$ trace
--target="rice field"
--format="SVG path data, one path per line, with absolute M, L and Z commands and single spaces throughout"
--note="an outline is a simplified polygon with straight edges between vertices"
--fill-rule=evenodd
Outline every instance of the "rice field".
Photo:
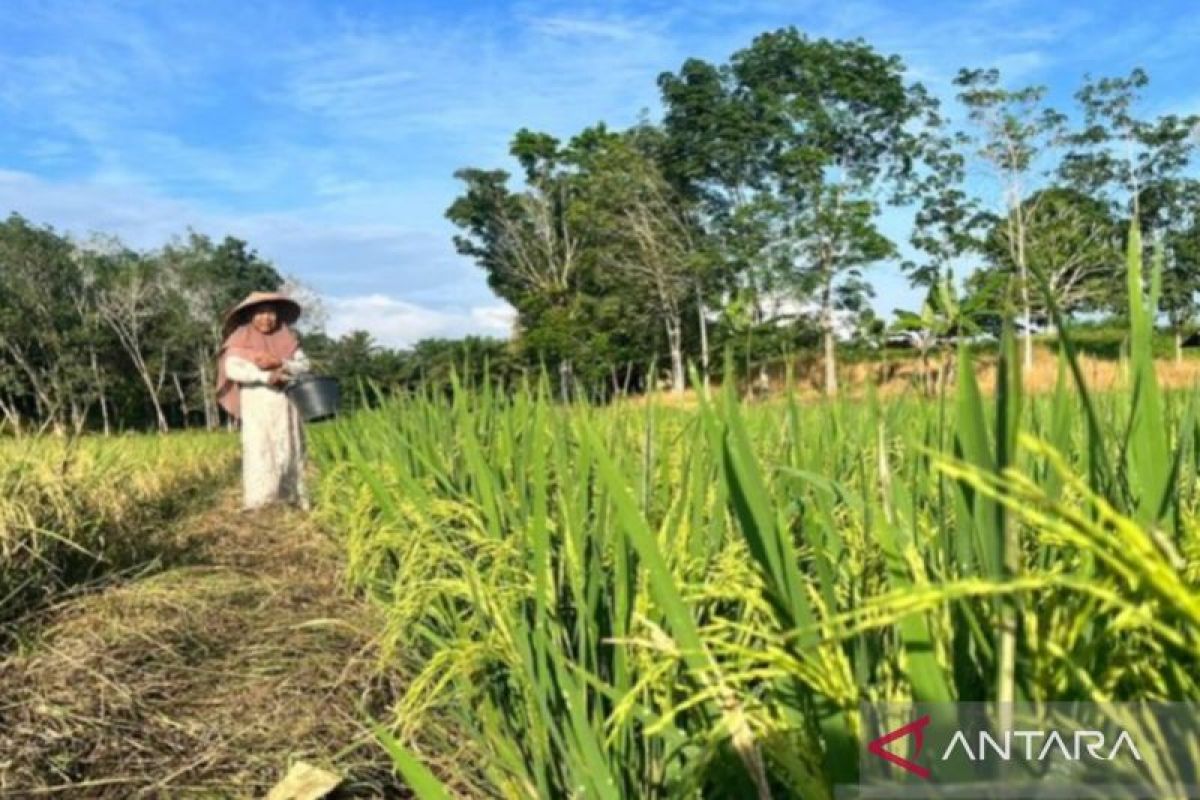
M 124 569 L 152 565 L 162 548 L 169 547 L 168 523 L 216 485 L 227 482 L 237 461 L 236 440 L 222 434 L 180 433 L 165 437 L 140 436 L 63 438 L 31 437 L 0 440 L 0 623 L 6 623 L 80 585 Z
M 1137 239 L 1131 244 L 1129 353 L 1116 386 L 1091 388 L 1067 338 L 1052 392 L 1025 396 L 1015 340 L 1006 334 L 994 366 L 982 376 L 965 350 L 942 397 L 801 402 L 791 391 L 773 402 L 744 406 L 729 387 L 704 391 L 695 410 L 650 401 L 636 408 L 559 404 L 544 381 L 510 393 L 456 385 L 451 399 L 429 394 L 404 397 L 310 430 L 310 451 L 321 468 L 319 514 L 345 538 L 352 581 L 386 611 L 385 669 L 405 673 L 407 687 L 378 734 L 419 796 L 588 797 L 832 797 L 834 784 L 854 781 L 860 742 L 856 711 L 860 701 L 1041 700 L 1200 700 L 1200 546 L 1196 496 L 1200 433 L 1194 390 L 1160 389 L 1150 350 L 1154 285 L 1146 296 Z
M 375 732 L 407 784 L 421 797 L 834 797 L 834 786 L 854 781 L 863 737 L 857 713 L 861 702 L 1036 700 L 1200 700 L 1200 421 L 1195 390 L 1163 379 L 1150 354 L 1155 283 L 1144 279 L 1136 246 L 1129 260 L 1129 357 L 1110 368 L 1102 386 L 1065 337 L 1051 384 L 1022 375 L 1014 338 L 979 359 L 964 349 L 940 397 L 874 394 L 832 401 L 813 400 L 795 385 L 768 402 L 744 403 L 731 385 L 697 390 L 693 406 L 651 396 L 634 405 L 563 404 L 546 379 L 503 394 L 488 384 L 406 395 L 308 429 L 309 452 L 319 470 L 316 514 L 347 554 L 347 582 L 382 612 L 381 684 L 402 688 Z M 175 434 L 164 437 L 0 440 L 0 622 L 10 623 L 96 579 L 153 567 L 171 546 L 173 520 L 234 477 L 238 440 L 225 434 Z

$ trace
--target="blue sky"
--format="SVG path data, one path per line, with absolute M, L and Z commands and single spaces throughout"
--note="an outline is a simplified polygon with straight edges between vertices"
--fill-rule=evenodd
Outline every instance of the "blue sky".
M 365 327 L 386 343 L 400 345 L 428 335 L 505 334 L 510 311 L 487 289 L 481 270 L 455 254 L 443 212 L 459 190 L 452 171 L 465 165 L 517 169 L 506 153 L 511 133 L 523 126 L 566 137 L 599 119 L 617 128 L 633 123 L 644 108 L 653 119 L 660 114 L 655 77 L 694 56 L 722 62 L 762 31 L 792 24 L 811 35 L 866 39 L 883 52 L 901 54 L 912 75 L 949 100 L 949 80 L 960 66 L 998 66 L 1011 86 L 1041 82 L 1064 109 L 1085 72 L 1113 76 L 1141 64 L 1152 78 L 1144 108 L 1148 113 L 1200 111 L 1199 7 L 1190 2 L 867 2 L 557 3 L 224 2 L 6 2 L 0 11 L 0 215 L 12 210 L 83 238 L 93 231 L 116 234 L 135 247 L 155 247 L 191 227 L 211 235 L 236 234 L 324 296 L 332 333 Z M 893 266 L 875 268 L 881 312 L 915 300 Z M 902 216 L 891 214 L 884 227 L 904 237 Z

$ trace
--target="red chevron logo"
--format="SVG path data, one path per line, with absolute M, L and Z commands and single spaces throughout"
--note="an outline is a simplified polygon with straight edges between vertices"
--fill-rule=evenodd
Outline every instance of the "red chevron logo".
M 913 751 L 913 758 L 919 757 L 924 743 L 924 728 L 932 721 L 928 714 L 916 720 L 892 731 L 868 743 L 868 751 L 895 765 L 924 779 L 929 779 L 931 770 L 923 766 L 886 750 L 885 746 L 905 736 L 912 735 L 915 739 Z

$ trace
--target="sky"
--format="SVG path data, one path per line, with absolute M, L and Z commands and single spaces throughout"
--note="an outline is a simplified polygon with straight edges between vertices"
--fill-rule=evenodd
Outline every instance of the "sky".
M 674 3 L 331 2 L 327 0 L 170 2 L 4 1 L 0 8 L 0 215 L 15 212 L 83 239 L 94 233 L 115 234 L 133 247 L 153 249 L 192 229 L 216 237 L 235 235 L 323 296 L 330 334 L 367 329 L 382 343 L 401 347 L 427 336 L 507 335 L 513 311 L 489 291 L 482 270 L 455 252 L 445 210 L 460 190 L 453 171 L 466 166 L 520 170 L 507 153 L 511 136 L 523 126 L 565 138 L 600 120 L 617 129 L 661 114 L 656 77 L 694 57 L 722 63 L 761 32 L 792 25 L 813 37 L 858 38 L 903 59 L 912 80 L 920 80 L 947 102 L 953 102 L 952 77 L 961 66 L 998 67 L 1009 87 L 1043 84 L 1052 103 L 1067 111 L 1084 74 L 1118 75 L 1142 65 L 1152 77 L 1143 108 L 1146 113 L 1199 113 L 1200 5 L 1188 0 L 1147 3 L 1025 0 L 830 2 L 756 0 Z M 873 267 L 878 311 L 920 305 L 893 263 Z M 882 228 L 899 240 L 908 237 L 902 213 L 889 212 Z

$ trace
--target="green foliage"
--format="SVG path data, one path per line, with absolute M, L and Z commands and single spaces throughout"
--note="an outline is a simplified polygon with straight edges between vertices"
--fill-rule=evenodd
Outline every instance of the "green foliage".
M 1129 338 L 1128 325 L 1119 319 L 1108 318 L 1089 323 L 1079 322 L 1072 327 L 1071 337 L 1079 353 L 1098 358 L 1116 361 L 1129 355 Z M 1153 336 L 1151 344 L 1152 352 L 1156 359 L 1165 359 L 1174 354 L 1174 341 L 1169 333 L 1156 332 Z M 1055 337 L 1051 336 L 1043 337 L 1043 344 L 1054 347 Z
M 36 227 L 13 214 L 0 228 L 0 383 L 0 419 L 11 428 L 121 428 L 201 422 L 214 377 L 212 361 L 220 342 L 222 313 L 252 289 L 276 289 L 283 279 L 242 241 L 228 237 L 219 244 L 197 234 L 154 251 L 135 252 L 114 239 L 96 238 L 80 244 L 47 227 Z M 209 400 L 208 422 L 215 424 L 215 405 Z
M 881 55 L 863 41 L 811 40 L 792 27 L 760 35 L 720 69 L 690 60 L 678 76 L 664 75 L 659 80 L 668 109 L 666 123 L 670 155 L 689 192 L 706 199 L 717 240 L 728 244 L 733 258 L 725 260 L 733 284 L 757 307 L 772 293 L 813 299 L 818 307 L 831 393 L 836 390 L 833 366 L 834 310 L 861 308 L 872 291 L 861 270 L 895 254 L 895 245 L 876 228 L 879 194 L 893 201 L 904 197 L 914 179 L 914 164 L 931 152 L 928 127 L 936 125 L 935 104 L 920 85 L 904 85 L 900 59 Z M 730 146 L 726 153 L 715 150 L 712 137 Z M 697 129 L 713 135 L 701 140 Z
M 607 387 L 612 369 L 634 363 L 642 374 L 657 354 L 664 356 L 671 346 L 664 339 L 662 320 L 665 316 L 676 336 L 684 324 L 695 319 L 692 293 L 700 292 L 702 249 L 692 240 L 693 226 L 681 201 L 662 176 L 650 153 L 657 147 L 653 132 L 643 128 L 616 135 L 600 125 L 582 132 L 563 147 L 554 137 L 522 129 L 514 136 L 510 149 L 525 171 L 525 188 L 510 191 L 507 172 L 464 169 L 455 174 L 467 187 L 445 213 L 463 232 L 454 239 L 460 253 L 472 257 L 487 274 L 489 285 L 518 311 L 520 333 L 515 344 L 528 366 L 543 364 L 562 374 L 561 383 Z
M 0 354 L 0 388 L 10 414 L 24 411 L 37 419 L 64 419 L 72 401 L 88 396 L 86 348 L 89 333 L 93 331 L 78 312 L 78 304 L 85 292 L 85 278 L 75 259 L 72 245 L 49 227 L 38 228 L 14 213 L 0 225 Z
M 940 400 L 799 403 L 792 395 L 775 404 L 740 407 L 730 383 L 715 396 L 701 392 L 699 408 L 557 405 L 545 378 L 509 394 L 455 387 L 450 398 L 420 392 L 343 419 L 317 432 L 311 449 L 322 468 L 320 513 L 346 538 L 353 580 L 385 607 L 393 658 L 417 665 L 390 727 L 401 767 L 412 771 L 415 741 L 456 754 L 446 778 L 467 792 L 505 796 L 831 796 L 835 784 L 853 780 L 859 734 L 854 712 L 859 702 L 922 700 L 1200 700 L 1200 527 L 1197 523 L 1196 397 L 1159 391 L 1150 356 L 1149 312 L 1160 283 L 1152 268 L 1147 294 L 1135 229 L 1128 253 L 1130 382 L 1104 395 L 1086 386 L 1072 339 L 1064 337 L 1059 385 L 1053 396 L 1023 397 L 1015 337 L 1005 330 L 993 397 L 984 396 L 969 349 L 959 348 L 956 388 Z M 1050 295 L 1042 300 L 1060 323 L 1063 315 Z
M 1104 203 L 1067 188 L 1054 186 L 1035 193 L 1023 202 L 1024 255 L 1044 273 L 1058 305 L 1065 313 L 1120 308 L 1125 301 L 1121 278 L 1123 274 L 1121 247 L 1124 238 L 1122 228 Z M 1003 218 L 992 217 L 982 248 L 994 271 L 1014 281 L 1020 275 L 1017 257 L 1016 226 L 1010 216 Z M 985 291 L 999 284 L 987 273 L 977 273 L 972 285 L 976 290 Z M 1031 303 L 1035 321 L 1047 318 L 1045 303 L 1035 299 Z M 986 304 L 994 309 L 1001 306 L 999 300 L 993 299 Z

